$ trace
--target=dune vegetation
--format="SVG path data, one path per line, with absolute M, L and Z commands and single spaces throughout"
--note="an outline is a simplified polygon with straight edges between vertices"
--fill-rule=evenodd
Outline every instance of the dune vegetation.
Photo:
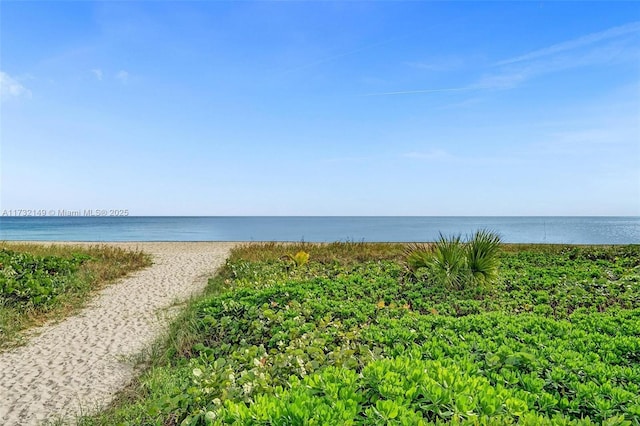
M 93 292 L 101 288 L 108 283 L 133 271 L 152 264 L 149 256 L 139 251 L 129 251 L 111 246 L 95 246 L 85 247 L 69 245 L 46 245 L 23 243 L 0 243 L 0 349 L 21 342 L 21 331 L 29 327 L 41 324 L 48 320 L 62 318 L 81 306 Z
M 148 370 L 103 413 L 80 419 L 80 424 L 219 425 L 349 425 L 491 424 L 558 425 L 640 425 L 640 246 L 599 247 L 500 245 L 491 233 L 478 233 L 467 240 L 444 237 L 434 244 L 418 246 L 395 244 L 252 244 L 235 249 L 224 267 L 210 280 L 206 295 L 192 303 L 172 327 L 169 337 L 152 353 Z

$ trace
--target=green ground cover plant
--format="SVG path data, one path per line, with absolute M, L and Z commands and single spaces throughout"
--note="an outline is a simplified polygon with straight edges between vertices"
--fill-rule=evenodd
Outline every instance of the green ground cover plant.
M 0 349 L 19 342 L 20 331 L 53 318 L 59 318 L 81 305 L 91 292 L 98 289 L 106 283 L 151 263 L 150 257 L 140 252 L 134 252 L 107 246 L 85 247 L 0 243 Z
M 417 275 L 407 265 L 404 245 L 348 244 L 340 245 L 252 245 L 236 249 L 218 275 L 210 280 L 207 295 L 192 304 L 174 325 L 169 338 L 153 358 L 151 367 L 109 410 L 97 416 L 80 419 L 80 424 L 219 425 L 431 425 L 436 424 L 473 425 L 640 425 L 640 246 L 611 247 L 507 246 L 497 254 L 499 266 L 492 285 L 453 287 L 428 275 Z M 294 269 L 280 257 L 301 251 L 309 254 L 308 262 Z

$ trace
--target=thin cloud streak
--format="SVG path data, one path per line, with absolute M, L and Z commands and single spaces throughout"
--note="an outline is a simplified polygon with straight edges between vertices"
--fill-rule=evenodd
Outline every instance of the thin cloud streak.
M 496 165 L 511 165 L 519 163 L 519 159 L 511 157 L 502 157 L 498 156 L 492 157 L 471 157 L 459 156 L 442 149 L 433 149 L 426 151 L 414 151 L 403 153 L 399 155 L 401 158 L 405 158 L 411 160 L 445 164 L 450 163 L 461 165 L 477 166 Z
M 362 96 L 389 96 L 393 95 L 416 94 L 428 93 L 451 92 L 457 92 L 473 90 L 477 90 L 478 88 L 470 86 L 466 86 L 468 87 L 450 88 L 433 89 L 415 90 L 404 91 L 388 92 L 372 93 L 361 95 Z
M 401 40 L 406 38 L 410 36 L 400 36 L 391 38 L 381 41 L 373 43 L 348 51 L 331 56 L 326 57 L 306 64 L 295 67 L 290 68 L 280 72 L 284 75 L 296 72 L 313 67 L 355 54 L 392 42 L 397 40 Z
M 440 149 L 433 149 L 427 152 L 413 151 L 400 155 L 405 158 L 409 158 L 416 159 L 434 161 L 448 161 L 455 160 L 455 157 L 448 152 L 444 150 Z
M 471 84 L 455 88 L 443 88 L 375 93 L 366 94 L 361 96 L 378 96 L 401 95 L 489 90 L 504 90 L 516 88 L 526 81 L 541 75 L 578 67 L 607 63 L 613 60 L 627 60 L 638 57 L 639 50 L 634 47 L 629 48 L 625 43 L 611 43 L 586 51 L 569 54 L 570 51 L 626 35 L 640 32 L 640 21 L 627 24 L 560 43 L 522 55 L 493 64 L 501 70 L 484 75 Z
M 484 101 L 479 97 L 473 97 L 462 101 L 446 104 L 438 108 L 440 110 L 458 109 L 467 108 L 478 104 Z
M 371 160 L 375 158 L 371 156 L 354 156 L 352 157 L 337 157 L 329 158 L 321 160 L 322 163 L 359 163 Z
M 424 70 L 429 71 L 437 72 L 448 71 L 461 68 L 465 64 L 465 60 L 461 57 L 457 56 L 451 56 L 449 57 L 433 59 L 428 61 L 418 62 L 407 62 L 404 64 L 410 67 Z
M 640 32 L 640 22 L 636 21 L 631 23 L 616 27 L 603 31 L 586 35 L 575 39 L 560 43 L 541 49 L 537 50 L 512 58 L 497 62 L 493 66 L 502 66 L 536 59 L 586 46 L 605 40 L 618 37 L 629 34 Z

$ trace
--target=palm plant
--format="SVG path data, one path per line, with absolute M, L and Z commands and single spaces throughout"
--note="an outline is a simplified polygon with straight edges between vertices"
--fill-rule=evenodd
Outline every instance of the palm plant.
M 432 254 L 433 250 L 431 246 L 424 244 L 419 244 L 415 243 L 413 244 L 409 244 L 405 250 L 405 256 L 408 268 L 413 274 L 420 268 L 424 268 L 428 266 L 432 258 Z
M 474 281 L 479 284 L 489 284 L 497 278 L 499 263 L 499 254 L 501 239 L 498 234 L 485 230 L 478 230 L 467 244 L 466 251 L 467 265 L 470 273 Z
M 434 279 L 448 287 L 458 289 L 462 288 L 468 279 L 465 251 L 460 235 L 454 236 L 448 238 L 440 234 L 439 238 L 434 245 L 432 257 L 428 267 L 431 274 Z
M 416 244 L 409 246 L 406 256 L 407 266 L 416 279 L 424 275 L 434 283 L 441 284 L 454 289 L 462 289 L 469 284 L 475 284 L 485 286 L 490 285 L 497 277 L 499 262 L 500 237 L 496 233 L 486 230 L 479 230 L 466 242 L 462 241 L 460 235 L 447 237 L 440 234 L 438 240 L 431 246 Z M 420 274 L 419 269 L 425 273 Z

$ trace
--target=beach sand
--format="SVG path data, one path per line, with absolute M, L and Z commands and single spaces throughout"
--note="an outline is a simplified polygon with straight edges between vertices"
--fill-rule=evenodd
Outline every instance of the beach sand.
M 205 242 L 177 242 L 155 243 L 107 243 L 121 247 L 142 250 L 153 255 L 153 265 L 117 281 L 96 294 L 82 311 L 58 323 L 44 326 L 23 346 L 0 353 L 0 425 L 37 425 L 43 421 L 65 417 L 71 423 L 78 414 L 95 411 L 109 403 L 117 391 L 126 386 L 136 374 L 131 357 L 147 348 L 166 328 L 170 318 L 177 313 L 176 302 L 183 301 L 203 290 L 207 280 L 224 261 L 235 243 Z

